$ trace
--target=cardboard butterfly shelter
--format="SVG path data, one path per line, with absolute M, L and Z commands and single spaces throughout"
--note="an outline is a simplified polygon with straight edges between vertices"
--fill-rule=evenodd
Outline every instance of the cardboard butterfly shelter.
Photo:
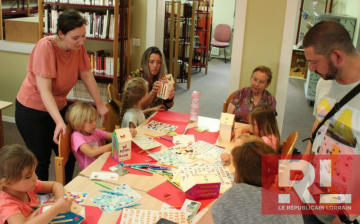
M 169 98 L 170 92 L 174 86 L 174 80 L 171 74 L 169 74 L 165 76 L 160 80 L 161 84 L 161 88 L 157 95 L 158 98 L 167 99 Z
M 131 159 L 131 146 L 132 136 L 129 128 L 121 128 L 123 129 L 118 129 L 114 130 L 112 137 L 112 157 L 118 162 L 119 162 Z

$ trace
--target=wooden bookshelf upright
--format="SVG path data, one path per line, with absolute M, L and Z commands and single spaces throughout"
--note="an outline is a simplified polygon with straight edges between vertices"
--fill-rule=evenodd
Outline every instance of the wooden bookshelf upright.
M 113 0 L 113 6 L 98 5 L 80 4 L 62 3 L 61 0 L 57 2 L 45 2 L 42 0 L 38 0 L 39 11 L 39 38 L 41 38 L 45 35 L 52 35 L 55 33 L 44 33 L 44 8 L 62 11 L 69 8 L 73 8 L 81 12 L 104 13 L 108 10 L 114 15 L 114 39 L 104 38 L 86 37 L 86 39 L 98 41 L 112 42 L 112 56 L 114 62 L 112 68 L 114 72 L 113 77 L 105 76 L 103 74 L 93 73 L 96 81 L 103 83 L 112 83 L 118 90 L 120 92 L 126 80 L 127 74 L 129 74 L 129 66 L 130 44 L 129 40 L 130 36 L 131 0 Z M 102 3 L 106 1 L 98 1 Z

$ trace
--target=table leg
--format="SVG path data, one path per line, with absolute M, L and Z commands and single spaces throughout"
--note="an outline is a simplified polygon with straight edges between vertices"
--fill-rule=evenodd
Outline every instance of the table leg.
M 2 117 L 2 113 L 0 109 L 0 147 L 1 149 L 4 145 L 4 137 L 3 126 Z

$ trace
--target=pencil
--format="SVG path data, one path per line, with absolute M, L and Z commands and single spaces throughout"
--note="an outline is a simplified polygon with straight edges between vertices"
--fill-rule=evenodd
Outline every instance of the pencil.
M 177 168 L 179 167 L 171 165 L 165 164 L 157 164 L 159 165 L 171 167 L 176 168 Z
M 50 222 L 50 224 L 62 223 L 71 222 L 74 220 L 72 219 L 64 219 L 66 220 L 62 220 Z
M 120 210 L 124 208 L 133 207 L 139 205 L 141 205 L 141 203 L 136 203 L 134 204 L 126 205 L 115 209 L 115 211 L 116 211 Z
M 113 194 L 116 195 L 123 196 L 123 194 L 118 192 L 111 191 L 107 190 L 99 190 L 100 192 Z
M 129 167 L 136 170 L 144 171 L 142 172 L 155 173 L 153 172 L 152 171 L 139 168 L 135 167 Z
M 148 134 L 143 134 L 154 138 L 158 138 L 158 136 L 156 136 Z
M 94 181 L 94 183 L 105 188 L 110 189 L 108 190 L 113 190 L 113 189 L 107 186 L 96 181 Z
M 57 216 L 53 219 L 65 218 L 65 216 Z
M 172 206 L 169 208 L 182 208 L 182 206 Z
M 190 123 L 188 123 L 183 134 L 184 135 L 187 133 L 189 126 Z
M 161 136 L 157 136 L 160 138 L 165 140 L 173 142 L 172 141 L 172 140 Z

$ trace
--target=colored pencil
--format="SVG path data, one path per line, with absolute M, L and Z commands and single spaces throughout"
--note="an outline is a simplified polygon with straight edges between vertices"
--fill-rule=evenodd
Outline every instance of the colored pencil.
M 64 219 L 66 220 L 62 220 L 50 222 L 50 224 L 62 223 L 71 222 L 74 220 L 72 219 Z
M 63 215 L 61 216 L 57 216 L 53 219 L 65 218 L 65 216 Z
M 153 164 L 144 164 L 138 163 L 140 164 L 127 164 L 123 165 L 126 167 L 137 166 L 148 166 Z
M 116 210 L 115 208 L 115 211 L 122 210 L 124 208 L 133 207 L 139 205 L 141 205 L 141 203 L 137 203 L 133 204 L 127 205 L 117 208 Z
M 190 121 L 187 125 L 183 134 L 184 136 L 187 132 L 190 124 Z
M 111 191 L 107 190 L 99 190 L 100 192 L 114 194 L 119 196 L 123 196 L 123 194 L 118 192 Z
M 158 138 L 160 137 L 148 134 L 143 134 L 154 138 Z
M 169 208 L 182 208 L 182 206 L 172 206 Z
M 225 147 L 217 145 L 214 146 L 224 149 L 225 149 Z
M 179 167 L 176 166 L 165 164 L 158 163 L 158 165 L 166 166 L 176 168 L 177 169 Z
M 171 179 L 166 178 L 167 181 L 177 188 L 182 191 L 183 190 L 179 187 L 181 186 L 179 186 L 170 180 Z
M 173 175 L 164 171 L 162 171 L 163 174 L 167 176 L 171 176 Z
M 173 140 L 160 136 L 156 136 L 148 134 L 143 134 L 154 138 L 159 138 L 169 141 L 173 142 L 171 141 Z
M 113 190 L 113 189 L 103 184 L 96 181 L 94 181 L 94 183 L 105 188 L 110 189 L 108 190 Z
M 130 167 L 133 169 L 143 171 L 143 172 L 154 173 L 153 171 L 143 169 L 135 167 Z

